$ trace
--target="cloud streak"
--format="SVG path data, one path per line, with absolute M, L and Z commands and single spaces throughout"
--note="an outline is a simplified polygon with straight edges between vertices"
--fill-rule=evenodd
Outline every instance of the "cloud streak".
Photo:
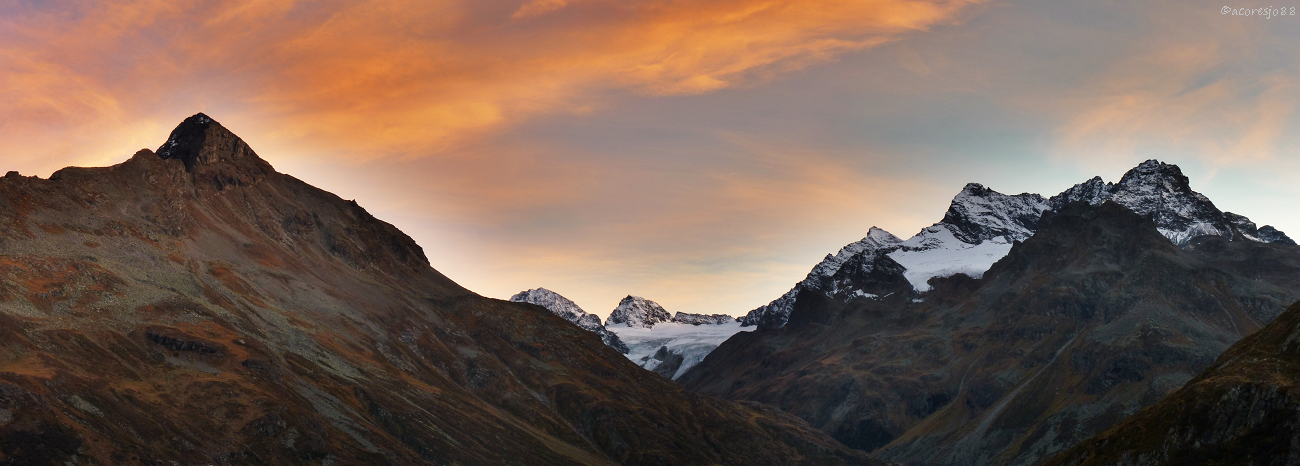
M 664 0 L 619 1 L 437 2 L 378 0 L 363 2 L 300 2 L 289 0 L 168 2 L 141 0 L 119 4 L 56 1 L 7 7 L 2 55 L 7 69 L 2 112 L 37 125 L 84 124 L 87 119 L 111 120 L 125 114 L 197 106 L 220 107 L 275 123 L 281 136 L 294 135 L 303 143 L 355 148 L 352 157 L 415 157 L 437 154 L 526 120 L 554 113 L 582 113 L 601 106 L 608 91 L 680 96 L 750 85 L 954 19 L 975 4 L 974 0 L 932 1 L 874 0 L 870 1 Z

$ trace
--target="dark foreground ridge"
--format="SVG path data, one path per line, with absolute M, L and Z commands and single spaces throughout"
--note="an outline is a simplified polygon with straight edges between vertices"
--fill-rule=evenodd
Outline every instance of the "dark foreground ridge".
M 535 305 L 488 299 L 469 292 L 434 270 L 413 240 L 357 205 L 274 170 L 240 139 L 202 113 L 184 121 L 156 153 L 146 149 L 112 168 L 64 168 L 47 180 L 13 174 L 0 181 L 0 464 L 270 464 L 464 464 L 880 464 L 810 428 L 804 421 L 765 406 L 696 395 L 638 367 L 590 333 Z
M 1081 443 L 1044 464 L 1048 466 L 1154 465 L 1286 465 L 1300 462 L 1300 345 L 1300 301 L 1264 328 L 1234 345 L 1209 368 L 1173 394 L 1102 433 Z

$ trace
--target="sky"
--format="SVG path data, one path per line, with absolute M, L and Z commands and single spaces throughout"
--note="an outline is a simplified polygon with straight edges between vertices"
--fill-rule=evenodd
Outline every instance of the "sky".
M 941 219 L 953 195 L 971 181 L 1004 193 L 1054 194 L 1096 175 L 1112 182 L 1147 158 L 1177 164 L 1217 206 L 1300 237 L 1300 15 L 1233 15 L 1265 4 L 1192 1 L 786 0 L 484 0 L 464 1 L 130 0 L 124 1 L 0 0 L 0 169 L 45 177 L 63 166 L 104 166 L 122 162 L 140 148 L 157 148 L 181 119 L 203 111 L 236 133 L 275 168 L 357 203 L 414 237 L 437 269 L 472 291 L 503 299 L 525 289 L 546 287 L 605 317 L 629 293 L 655 300 L 671 312 L 742 314 L 783 294 L 826 255 L 880 227 L 905 238 Z

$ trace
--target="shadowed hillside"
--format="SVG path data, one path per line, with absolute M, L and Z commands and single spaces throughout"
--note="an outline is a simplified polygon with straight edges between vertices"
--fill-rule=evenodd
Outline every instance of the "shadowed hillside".
M 870 296 L 800 290 L 787 326 L 735 335 L 678 382 L 705 394 L 772 404 L 800 417 L 849 446 L 871 451 L 883 459 L 916 465 L 1031 465 L 1103 430 L 1171 392 L 1211 364 L 1222 351 L 1271 320 L 1300 295 L 1300 248 L 1289 244 L 1234 240 L 1219 236 L 1192 237 L 1181 249 L 1160 233 L 1154 221 L 1108 201 L 1100 205 L 1074 203 L 1043 215 L 1035 235 L 1018 243 L 979 280 L 960 275 L 929 280 L 934 290 L 919 294 L 904 280 L 903 269 L 886 255 L 860 256 L 840 267 L 831 278 L 843 290 L 865 290 Z
M 737 464 L 878 464 L 808 427 L 803 421 L 757 404 L 734 403 L 691 393 L 636 366 L 590 333 L 537 306 L 483 298 L 465 290 L 430 267 L 420 247 L 393 226 L 376 219 L 359 206 L 276 171 L 227 129 L 200 113 L 181 124 L 157 152 L 142 150 L 125 163 L 105 168 L 66 168 L 43 180 L 11 173 L 0 180 L 0 464 Z

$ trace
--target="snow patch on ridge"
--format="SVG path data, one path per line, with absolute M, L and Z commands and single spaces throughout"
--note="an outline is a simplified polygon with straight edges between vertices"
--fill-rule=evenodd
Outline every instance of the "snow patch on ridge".
M 1001 236 L 972 245 L 956 239 L 945 227 L 931 227 L 940 230 L 927 237 L 918 236 L 907 242 L 920 239 L 916 243 L 928 242 L 926 249 L 910 249 L 906 246 L 887 255 L 906 268 L 904 275 L 916 290 L 920 292 L 930 291 L 931 287 L 927 282 L 931 277 L 945 277 L 960 273 L 979 279 L 995 262 L 1005 256 L 1011 250 L 1012 242 Z

